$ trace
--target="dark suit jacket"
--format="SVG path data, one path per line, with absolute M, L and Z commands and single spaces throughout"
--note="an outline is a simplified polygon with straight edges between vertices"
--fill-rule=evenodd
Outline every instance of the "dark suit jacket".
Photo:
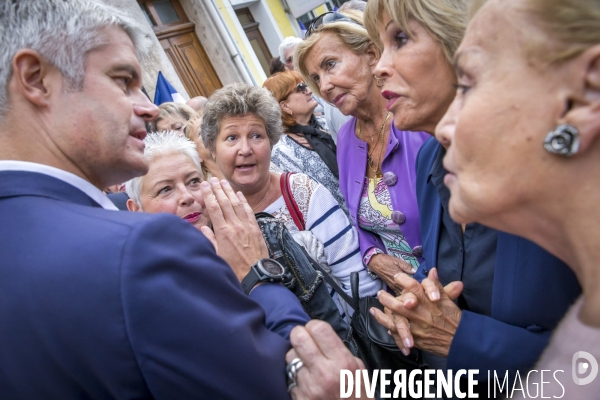
M 41 173 L 0 171 L 0 373 L 0 399 L 81 399 L 85 398 L 160 399 L 287 399 L 284 356 L 289 347 L 288 341 L 264 327 L 268 323 L 274 330 L 286 332 L 295 324 L 289 316 L 302 309 L 295 296 L 281 285 L 265 284 L 258 287 L 251 294 L 267 312 L 267 323 L 264 310 L 244 294 L 233 272 L 216 253 L 208 240 L 187 222 L 168 214 L 125 213 L 105 210 L 75 187 Z
M 532 367 L 548 343 L 552 331 L 581 292 L 580 287 L 574 274 L 565 264 L 532 242 L 510 234 L 498 232 L 492 299 L 492 311 L 489 317 L 464 310 L 448 356 L 448 369 L 480 369 L 479 379 L 487 377 L 487 370 L 495 370 L 503 374 L 508 370 L 513 377 L 517 370 L 524 371 Z M 424 261 L 414 276 L 421 281 L 435 265 L 437 258 L 437 249 L 442 213 L 442 206 L 436 188 L 427 178 L 432 165 L 442 146 L 432 137 L 422 147 L 417 159 L 417 193 L 420 214 Z M 436 267 L 442 270 L 443 264 Z

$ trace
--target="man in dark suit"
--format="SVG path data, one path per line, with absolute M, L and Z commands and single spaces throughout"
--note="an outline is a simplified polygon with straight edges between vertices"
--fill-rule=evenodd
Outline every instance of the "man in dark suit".
M 288 333 L 292 326 L 304 321 L 297 298 L 282 285 L 267 282 L 254 288 L 248 297 L 239 284 L 256 261 L 268 254 L 250 207 L 236 196 L 228 185 L 203 183 L 202 189 L 216 231 L 213 239 L 221 251 L 218 256 L 209 240 L 187 222 L 167 214 L 119 213 L 100 189 L 145 173 L 148 167 L 143 153 L 146 122 L 157 117 L 157 109 L 141 91 L 141 71 L 136 53 L 143 53 L 145 37 L 132 22 L 112 8 L 84 0 L 19 0 L 0 3 L 0 56 L 5 66 L 0 74 L 0 239 L 0 398 L 21 399 L 141 398 L 172 399 L 207 398 L 279 399 L 287 397 L 284 369 L 288 341 L 272 331 Z

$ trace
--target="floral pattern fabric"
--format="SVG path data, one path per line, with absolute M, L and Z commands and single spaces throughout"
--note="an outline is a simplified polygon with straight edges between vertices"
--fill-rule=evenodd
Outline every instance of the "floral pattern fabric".
M 393 221 L 391 215 L 393 210 L 388 188 L 382 178 L 375 178 L 371 179 L 366 177 L 362 192 L 358 215 L 358 220 L 359 227 L 378 235 L 384 244 L 387 254 L 403 260 L 415 268 L 419 266 L 417 258 L 413 255 L 400 226 Z

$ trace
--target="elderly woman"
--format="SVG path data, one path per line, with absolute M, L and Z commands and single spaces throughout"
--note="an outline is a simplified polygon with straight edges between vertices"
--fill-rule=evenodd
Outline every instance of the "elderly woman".
M 413 297 L 411 288 L 418 292 L 421 287 L 416 281 L 399 277 L 398 282 L 407 289 L 401 299 L 411 305 L 418 304 L 413 313 L 397 314 L 397 342 L 406 346 L 414 345 L 430 352 L 428 359 L 433 366 L 444 368 L 445 361 L 434 356 L 447 357 L 447 366 L 452 369 L 471 368 L 509 372 L 512 380 L 517 370 L 526 370 L 533 365 L 547 344 L 552 331 L 580 291 L 575 278 L 567 266 L 531 242 L 478 224 L 457 224 L 449 217 L 449 192 L 442 182 L 446 171 L 441 163 L 446 149 L 432 138 L 422 147 L 417 163 L 417 191 L 421 215 L 425 261 L 416 275 L 418 279 L 438 276 L 443 285 L 462 280 L 463 288 L 456 303 L 440 299 L 435 289 L 424 284 L 433 301 L 418 301 Z M 457 83 L 452 64 L 452 58 L 464 33 L 468 17 L 468 1 L 439 0 L 426 2 L 419 0 L 376 0 L 368 3 L 365 18 L 367 29 L 384 50 L 375 71 L 385 81 L 381 94 L 389 100 L 388 107 L 394 114 L 394 124 L 404 129 L 421 130 L 433 133 L 457 92 Z M 429 324 L 433 315 L 444 315 L 434 324 Z M 545 305 L 543 314 L 536 306 L 541 300 Z M 383 293 L 381 300 L 392 300 Z
M 147 212 L 152 213 L 165 212 L 177 215 L 199 229 L 210 224 L 210 219 L 204 211 L 205 206 L 200 189 L 200 184 L 203 179 L 198 156 L 193 142 L 173 132 L 162 132 L 148 135 L 144 141 L 145 145 L 144 154 L 149 162 L 149 169 L 146 175 L 132 179 L 126 183 L 126 192 L 130 198 L 127 202 L 127 206 L 130 211 Z
M 323 131 L 313 114 L 317 103 L 314 99 L 311 91 L 300 76 L 294 70 L 276 74 L 266 80 L 263 86 L 271 92 L 281 107 L 283 124 L 285 133 L 272 150 L 271 165 L 274 170 L 304 173 L 327 188 L 338 202 L 346 214 L 349 213 L 343 196 L 340 190 L 338 168 L 336 157 L 336 146 L 330 135 Z
M 370 278 L 361 262 L 356 231 L 351 225 L 337 202 L 326 188 L 304 174 L 292 174 L 286 184 L 284 175 L 270 171 L 271 150 L 282 134 L 280 105 L 266 89 L 249 86 L 241 83 L 228 85 L 214 93 L 210 98 L 204 110 L 201 132 L 205 146 L 210 151 L 223 174 L 234 190 L 242 192 L 254 213 L 266 212 L 283 221 L 296 240 L 307 233 L 319 243 L 320 254 L 311 253 L 318 262 L 320 257 L 332 274 L 350 294 L 350 273 L 357 270 L 360 275 L 360 296 L 373 295 L 382 288 L 381 280 Z M 286 192 L 291 199 L 284 199 Z M 342 302 L 337 301 L 339 306 L 343 306 Z
M 576 273 L 583 288 L 583 294 L 565 317 L 535 369 L 568 371 L 545 386 L 544 395 L 548 397 L 576 399 L 598 398 L 600 380 L 596 379 L 600 357 L 600 305 L 598 288 L 600 284 L 598 240 L 600 236 L 600 187 L 597 179 L 600 174 L 600 5 L 598 1 L 564 0 L 519 0 L 508 3 L 490 0 L 476 15 L 456 56 L 459 89 L 453 104 L 436 133 L 439 140 L 449 146 L 444 162 L 449 171 L 444 180 L 451 192 L 450 211 L 453 218 L 462 223 L 476 221 L 529 238 L 564 260 Z M 528 380 L 529 389 L 535 392 L 537 381 Z
M 172 102 L 166 102 L 159 105 L 159 116 L 153 121 L 149 123 L 150 132 L 169 131 L 175 131 L 182 135 L 184 134 L 184 130 L 189 121 L 198 116 L 195 110 L 185 104 Z
M 514 381 L 517 370 L 525 371 L 532 367 L 547 344 L 552 331 L 580 291 L 574 275 L 564 264 L 527 240 L 475 224 L 456 225 L 450 218 L 448 205 L 449 193 L 443 183 L 445 172 L 442 162 L 446 149 L 431 138 L 423 147 L 417 161 L 417 185 L 423 232 L 425 261 L 417 274 L 430 275 L 422 284 L 400 274 L 396 279 L 406 288 L 399 300 L 382 292 L 378 298 L 393 312 L 393 319 L 373 310 L 377 318 L 391 330 L 400 348 L 416 346 L 429 351 L 428 360 L 435 368 L 445 368 L 443 361 L 430 355 L 447 356 L 447 368 L 464 369 L 495 370 L 499 375 L 509 373 L 509 381 Z M 453 55 L 464 33 L 467 20 L 468 1 L 373 0 L 368 2 L 365 18 L 367 28 L 383 49 L 382 57 L 374 72 L 385 81 L 382 92 L 389 100 L 396 127 L 433 132 L 456 95 L 458 86 L 459 97 L 456 104 L 473 104 L 469 93 L 479 87 L 480 82 L 465 72 L 463 80 L 473 79 L 467 84 L 457 81 L 452 69 Z M 323 347 L 323 333 L 315 334 L 308 326 L 309 340 L 300 340 L 290 358 L 301 356 L 305 364 L 306 387 L 299 376 L 298 397 L 316 389 L 311 386 L 311 376 L 318 376 L 324 383 L 319 389 L 327 390 L 325 383 L 339 382 L 336 368 L 355 368 L 357 362 L 347 354 L 338 356 L 340 362 L 328 368 L 336 372 L 329 376 L 319 365 L 323 364 L 322 351 L 309 355 L 316 347 Z M 458 66 L 462 67 L 461 59 L 480 60 L 482 55 L 473 51 L 460 56 Z M 470 180 L 473 192 L 485 187 L 484 182 Z M 504 154 L 496 149 L 480 147 L 482 154 Z M 503 41 L 516 49 L 533 48 Z M 503 77 L 515 76 L 509 60 L 505 60 L 511 72 Z M 488 66 L 477 69 L 479 75 L 489 72 Z M 329 340 L 330 352 L 341 351 Z M 487 34 L 486 39 L 498 38 L 501 33 Z M 489 121 L 482 120 L 482 135 Z M 505 192 L 514 192 L 515 187 L 504 187 Z M 499 113 L 500 108 L 492 105 L 489 109 Z M 439 281 L 449 285 L 441 291 Z M 521 103 L 514 100 L 506 109 Z M 517 143 L 511 140 L 504 143 L 508 146 Z M 494 193 L 500 200 L 506 194 Z M 511 184 L 520 181 L 521 177 L 515 177 Z M 458 307 L 453 301 L 459 294 Z M 497 179 L 490 174 L 490 183 Z M 462 278 L 463 283 L 451 282 Z M 448 139 L 441 143 L 448 146 Z
M 351 219 L 358 229 L 362 261 L 371 272 L 377 275 L 393 288 L 400 289 L 393 277 L 399 272 L 414 273 L 419 265 L 421 254 L 420 225 L 416 195 L 415 162 L 419 148 L 428 136 L 424 133 L 397 130 L 392 124 L 392 114 L 386 110 L 387 100 L 381 97 L 380 89 L 384 81 L 374 76 L 374 68 L 380 57 L 380 51 L 370 38 L 362 23 L 362 13 L 348 10 L 347 14 L 327 13 L 317 19 L 308 30 L 304 41 L 298 45 L 295 57 L 299 71 L 313 91 L 338 108 L 342 113 L 354 117 L 339 130 L 337 155 L 341 190 L 347 203 Z

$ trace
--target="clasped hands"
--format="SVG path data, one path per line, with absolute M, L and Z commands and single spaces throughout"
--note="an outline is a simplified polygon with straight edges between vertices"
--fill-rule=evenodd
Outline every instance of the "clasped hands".
M 370 310 L 380 324 L 387 327 L 402 352 L 407 355 L 413 346 L 440 356 L 447 357 L 454 336 L 461 318 L 462 312 L 453 301 L 459 296 L 463 289 L 463 282 L 453 282 L 443 287 L 439 281 L 437 271 L 434 267 L 421 283 L 403 273 L 395 274 L 394 279 L 396 284 L 404 289 L 399 297 L 395 297 L 384 291 L 380 291 L 378 295 L 380 301 L 385 307 L 385 313 L 374 308 Z
M 212 242 L 218 255 L 228 263 L 240 282 L 248 274 L 251 266 L 261 259 L 269 256 L 264 239 L 253 212 L 244 196 L 241 192 L 236 193 L 225 179 L 220 181 L 216 178 L 211 178 L 210 182 L 206 181 L 201 183 L 201 190 L 205 204 L 205 210 L 209 215 L 211 219 L 213 230 L 208 227 L 201 227 L 202 233 Z

